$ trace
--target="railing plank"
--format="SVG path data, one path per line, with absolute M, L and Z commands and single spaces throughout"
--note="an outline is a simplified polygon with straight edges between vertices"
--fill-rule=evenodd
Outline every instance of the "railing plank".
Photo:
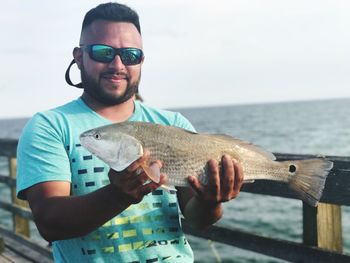
M 4 237 L 5 245 L 8 248 L 14 251 L 18 254 L 27 259 L 31 262 L 40 262 L 51 263 L 53 262 L 53 258 L 52 254 L 51 249 L 42 246 L 37 244 L 33 241 L 29 239 L 22 236 L 17 235 L 0 225 L 0 234 Z
M 318 242 L 318 238 L 317 234 L 318 230 L 317 225 L 317 207 L 313 207 L 303 203 L 303 242 L 305 245 L 312 246 L 317 246 Z
M 0 201 L 0 208 L 1 208 L 8 211 L 12 213 L 20 216 L 30 220 L 33 220 L 33 217 L 30 209 L 21 207 L 17 205 L 8 203 L 6 202 Z
M 182 224 L 183 228 L 186 233 L 196 236 L 237 247 L 259 253 L 293 262 L 307 263 L 311 262 L 324 263 L 339 263 L 350 262 L 350 255 L 346 254 L 342 254 L 314 247 L 310 247 L 296 242 L 289 241 L 261 236 L 249 233 L 239 230 L 229 229 L 216 226 L 211 226 L 205 232 L 198 231 L 192 228 L 183 219 Z
M 350 157 L 326 156 L 327 159 L 334 162 L 334 167 L 328 176 L 321 202 L 340 205 L 350 205 Z M 273 181 L 266 182 L 265 180 L 258 180 L 252 184 L 247 184 L 243 186 L 242 191 L 258 194 L 261 194 L 289 198 L 298 199 L 294 192 L 290 190 L 286 184 Z M 16 156 L 16 149 L 18 141 L 13 139 L 0 139 L 0 155 L 11 156 Z M 275 153 L 278 160 L 288 160 L 299 159 L 314 158 L 318 156 L 312 155 L 290 154 Z M 10 182 L 12 187 L 14 182 Z M 0 178 L 0 181 L 4 178 Z
M 4 139 L 0 138 L 0 156 L 15 157 L 16 157 L 17 152 L 17 148 L 18 140 L 14 139 Z
M 0 175 L 0 183 L 3 183 L 10 187 L 15 187 L 16 185 L 16 179 L 10 177 L 5 175 Z
M 335 166 L 329 175 L 327 179 L 326 184 L 323 195 L 321 199 L 322 202 L 327 203 L 350 206 L 350 169 L 345 169 L 340 169 L 339 166 L 344 166 L 343 162 L 336 162 Z M 290 190 L 286 184 L 279 182 L 262 180 L 258 180 L 251 184 L 245 184 L 242 189 L 242 191 L 257 194 L 261 194 L 281 197 L 299 199 L 292 190 Z M 7 176 L 0 175 L 0 183 L 5 183 L 11 187 L 15 186 L 15 180 Z M 350 167 L 350 160 L 348 165 Z
M 0 256 L 5 250 L 5 246 L 3 237 L 0 235 Z

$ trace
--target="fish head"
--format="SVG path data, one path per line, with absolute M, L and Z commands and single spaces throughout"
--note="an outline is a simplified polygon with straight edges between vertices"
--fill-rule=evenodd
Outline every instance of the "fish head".
M 86 148 L 90 152 L 96 156 L 107 164 L 113 169 L 117 171 L 121 171 L 128 167 L 132 163 L 138 159 L 143 155 L 143 148 L 141 142 L 134 137 L 123 132 L 113 131 L 107 129 L 101 128 L 102 129 L 97 128 L 85 132 L 80 135 L 80 139 L 82 146 Z

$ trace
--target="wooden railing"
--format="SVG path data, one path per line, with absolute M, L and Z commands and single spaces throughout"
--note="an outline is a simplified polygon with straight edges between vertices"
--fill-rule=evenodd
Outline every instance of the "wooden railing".
M 327 156 L 326 158 L 334 162 L 334 166 L 327 179 L 325 188 L 320 204 L 315 208 L 303 203 L 303 242 L 301 243 L 262 236 L 237 229 L 231 229 L 213 226 L 203 232 L 196 231 L 183 221 L 183 230 L 189 234 L 234 246 L 292 262 L 327 262 L 337 263 L 350 262 L 350 255 L 343 253 L 341 211 L 341 206 L 350 206 L 350 158 L 344 157 Z M 47 258 L 52 258 L 50 249 L 40 246 L 31 241 L 28 220 L 33 220 L 31 212 L 26 203 L 17 199 L 15 195 L 16 153 L 17 141 L 0 139 L 0 156 L 8 157 L 9 169 L 9 176 L 0 174 L 0 182 L 10 187 L 12 196 L 12 203 L 5 202 L 0 199 L 0 208 L 9 211 L 13 214 L 13 230 L 8 230 L 0 225 L 0 249 L 1 247 L 1 235 L 20 241 L 23 245 Z M 280 197 L 297 199 L 294 193 L 283 183 L 274 182 L 256 181 L 255 183 L 244 185 L 242 191 L 258 194 L 270 195 Z M 302 159 L 316 157 L 309 155 L 275 154 L 279 160 Z
M 4 226 L 0 220 L 0 253 L 7 249 L 9 249 L 13 254 L 17 255 L 21 258 L 26 259 L 31 262 L 53 262 L 53 258 L 51 250 L 48 246 L 42 246 L 30 238 L 30 228 L 29 221 L 33 219 L 31 211 L 28 207 L 28 203 L 16 198 L 16 160 L 17 140 L 0 139 L 0 157 L 6 157 L 8 164 L 8 175 L 0 174 L 0 183 L 7 185 L 11 190 L 11 203 L 3 201 L 5 200 L 0 200 L 0 209 L 8 211 L 12 213 L 13 229 L 11 230 Z

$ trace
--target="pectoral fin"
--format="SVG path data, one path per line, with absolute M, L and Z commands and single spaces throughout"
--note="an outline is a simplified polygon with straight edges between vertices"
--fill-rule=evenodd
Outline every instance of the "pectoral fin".
M 151 180 L 156 183 L 159 183 L 160 181 L 160 169 L 159 169 L 155 167 L 149 166 L 146 164 L 142 164 L 141 166 L 144 171 L 149 178 Z
M 253 183 L 256 181 L 252 179 L 247 179 L 249 180 L 244 180 L 243 183 Z
M 177 189 L 173 186 L 171 186 L 164 184 L 160 186 L 162 189 L 169 193 L 172 191 L 178 192 L 177 191 Z

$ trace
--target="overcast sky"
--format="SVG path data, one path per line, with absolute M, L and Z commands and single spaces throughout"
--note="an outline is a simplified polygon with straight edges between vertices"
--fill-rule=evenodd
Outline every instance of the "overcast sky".
M 143 67 L 140 91 L 147 104 L 162 108 L 237 104 L 248 103 L 350 97 L 350 1 L 344 0 L 139 0 L 122 1 L 138 11 L 140 16 L 146 60 Z M 80 96 L 81 91 L 67 85 L 64 80 L 64 73 L 72 57 L 72 48 L 77 46 L 83 17 L 88 10 L 102 2 L 82 0 L 38 1 L 2 0 L 0 22 L 0 50 L 1 66 L 0 89 L 1 95 L 0 118 L 27 117 L 38 111 L 45 110 L 63 104 Z M 72 73 L 75 81 L 79 80 L 78 70 L 74 68 Z

